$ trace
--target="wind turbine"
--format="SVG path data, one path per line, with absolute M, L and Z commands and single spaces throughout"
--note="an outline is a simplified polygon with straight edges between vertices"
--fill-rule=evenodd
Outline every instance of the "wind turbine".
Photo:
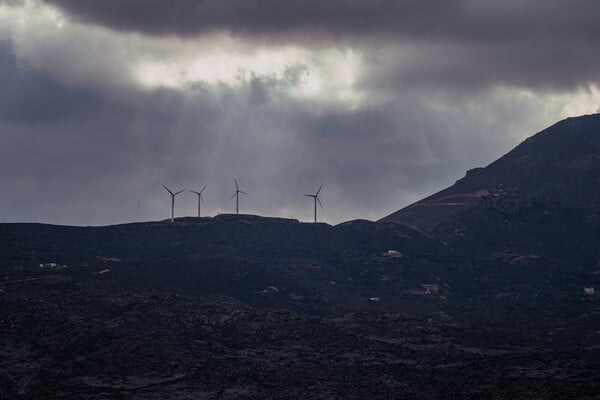
M 239 214 L 239 193 L 248 195 L 249 194 L 245 192 L 240 190 L 238 185 L 237 180 L 234 179 L 234 181 L 236 189 L 234 193 L 231 197 L 231 199 L 236 198 L 236 214 Z
M 204 204 L 203 196 L 202 195 L 207 186 L 205 185 L 199 192 L 191 190 L 188 191 L 194 193 L 198 196 L 198 218 L 202 217 L 201 216 L 201 204 Z
M 323 206 L 318 196 L 320 192 L 323 187 L 323 185 L 321 185 L 317 191 L 316 194 L 312 195 L 313 194 L 304 194 L 304 196 L 310 197 L 314 199 L 314 223 L 317 223 L 317 201 L 322 209 L 323 209 Z
M 181 190 L 179 191 L 174 193 L 165 185 L 162 186 L 168 191 L 171 196 L 171 222 L 174 222 L 174 208 L 175 196 L 183 192 L 185 190 Z

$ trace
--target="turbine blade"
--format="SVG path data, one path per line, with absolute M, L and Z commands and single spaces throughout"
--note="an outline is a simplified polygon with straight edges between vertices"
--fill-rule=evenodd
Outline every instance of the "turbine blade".
M 317 197 L 318 196 L 320 192 L 323 187 L 323 183 L 319 188 L 317 192 L 316 193 Z
M 317 201 L 321 207 L 323 210 L 324 208 L 319 198 L 317 197 L 315 197 Z
M 200 193 L 199 197 L 202 205 L 204 205 L 204 201 L 202 196 Z
M 244 195 L 249 195 L 249 193 L 245 192 L 240 190 L 239 193 L 246 194 Z
M 200 190 L 200 194 L 202 194 L 205 189 L 206 189 L 207 185 L 206 185 Z
M 173 192 L 165 185 L 163 185 L 164 188 L 172 195 L 173 195 Z
M 190 192 L 194 193 L 198 195 L 202 194 L 201 193 L 191 190 L 187 190 Z
M 309 194 L 304 194 L 304 196 L 308 197 L 312 197 L 313 198 L 317 196 Z
M 185 191 L 186 190 L 181 190 L 177 192 L 172 195 L 175 196 Z
M 230 198 L 231 199 L 235 198 L 238 194 L 237 192 L 233 194 Z
M 238 183 L 236 179 L 234 179 L 234 183 L 235 183 L 236 190 L 240 190 L 239 189 Z

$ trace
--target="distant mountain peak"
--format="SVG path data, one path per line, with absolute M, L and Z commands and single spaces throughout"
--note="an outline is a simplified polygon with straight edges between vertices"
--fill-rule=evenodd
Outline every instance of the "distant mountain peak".
M 600 114 L 591 114 L 562 120 L 525 140 L 507 154 L 483 168 L 474 168 L 470 170 L 452 186 L 391 214 L 380 220 L 384 222 L 397 222 L 425 228 L 438 224 L 450 216 L 469 208 L 478 203 L 481 197 L 514 194 L 524 198 L 530 197 L 545 198 L 554 202 L 595 206 L 600 205 Z

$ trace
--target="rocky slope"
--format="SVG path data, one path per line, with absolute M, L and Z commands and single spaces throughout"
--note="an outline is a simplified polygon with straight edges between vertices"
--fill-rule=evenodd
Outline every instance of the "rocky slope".
M 511 194 L 524 198 L 542 198 L 553 202 L 591 206 L 600 206 L 600 113 L 563 120 L 531 137 L 501 158 L 484 168 L 478 168 L 468 171 L 465 177 L 459 180 L 452 186 L 383 218 L 384 222 L 400 222 L 424 228 L 437 224 L 452 215 L 462 211 L 479 202 L 482 197 Z

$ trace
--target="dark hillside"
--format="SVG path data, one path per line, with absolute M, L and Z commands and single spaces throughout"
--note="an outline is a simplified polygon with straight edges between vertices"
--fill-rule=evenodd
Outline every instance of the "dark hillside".
M 488 167 L 472 171 L 452 187 L 376 223 L 358 219 L 335 226 L 248 215 L 227 215 L 100 227 L 70 227 L 33 224 L 0 224 L 0 399 L 72 398 L 83 399 L 396 399 L 464 399 L 592 399 L 600 393 L 600 160 L 600 115 L 565 120 L 533 137 Z
M 598 218 L 591 209 L 531 204 L 509 209 L 485 203 L 439 226 L 430 236 L 401 224 L 353 221 L 335 226 L 245 215 L 134 224 L 93 228 L 66 227 L 30 224 L 0 224 L 0 398 L 160 399 L 164 398 L 331 399 L 396 398 L 399 393 L 408 398 L 586 398 L 599 392 L 600 307 L 597 294 L 586 294 L 583 287 L 598 287 Z
M 387 222 L 400 222 L 424 228 L 440 222 L 449 216 L 477 203 L 481 197 L 502 194 L 515 194 L 523 198 L 542 198 L 553 202 L 594 207 L 600 206 L 600 114 L 595 114 L 563 120 L 531 137 L 523 142 L 507 154 L 484 168 L 478 168 L 468 171 L 465 177 L 459 180 L 452 186 L 381 219 Z

